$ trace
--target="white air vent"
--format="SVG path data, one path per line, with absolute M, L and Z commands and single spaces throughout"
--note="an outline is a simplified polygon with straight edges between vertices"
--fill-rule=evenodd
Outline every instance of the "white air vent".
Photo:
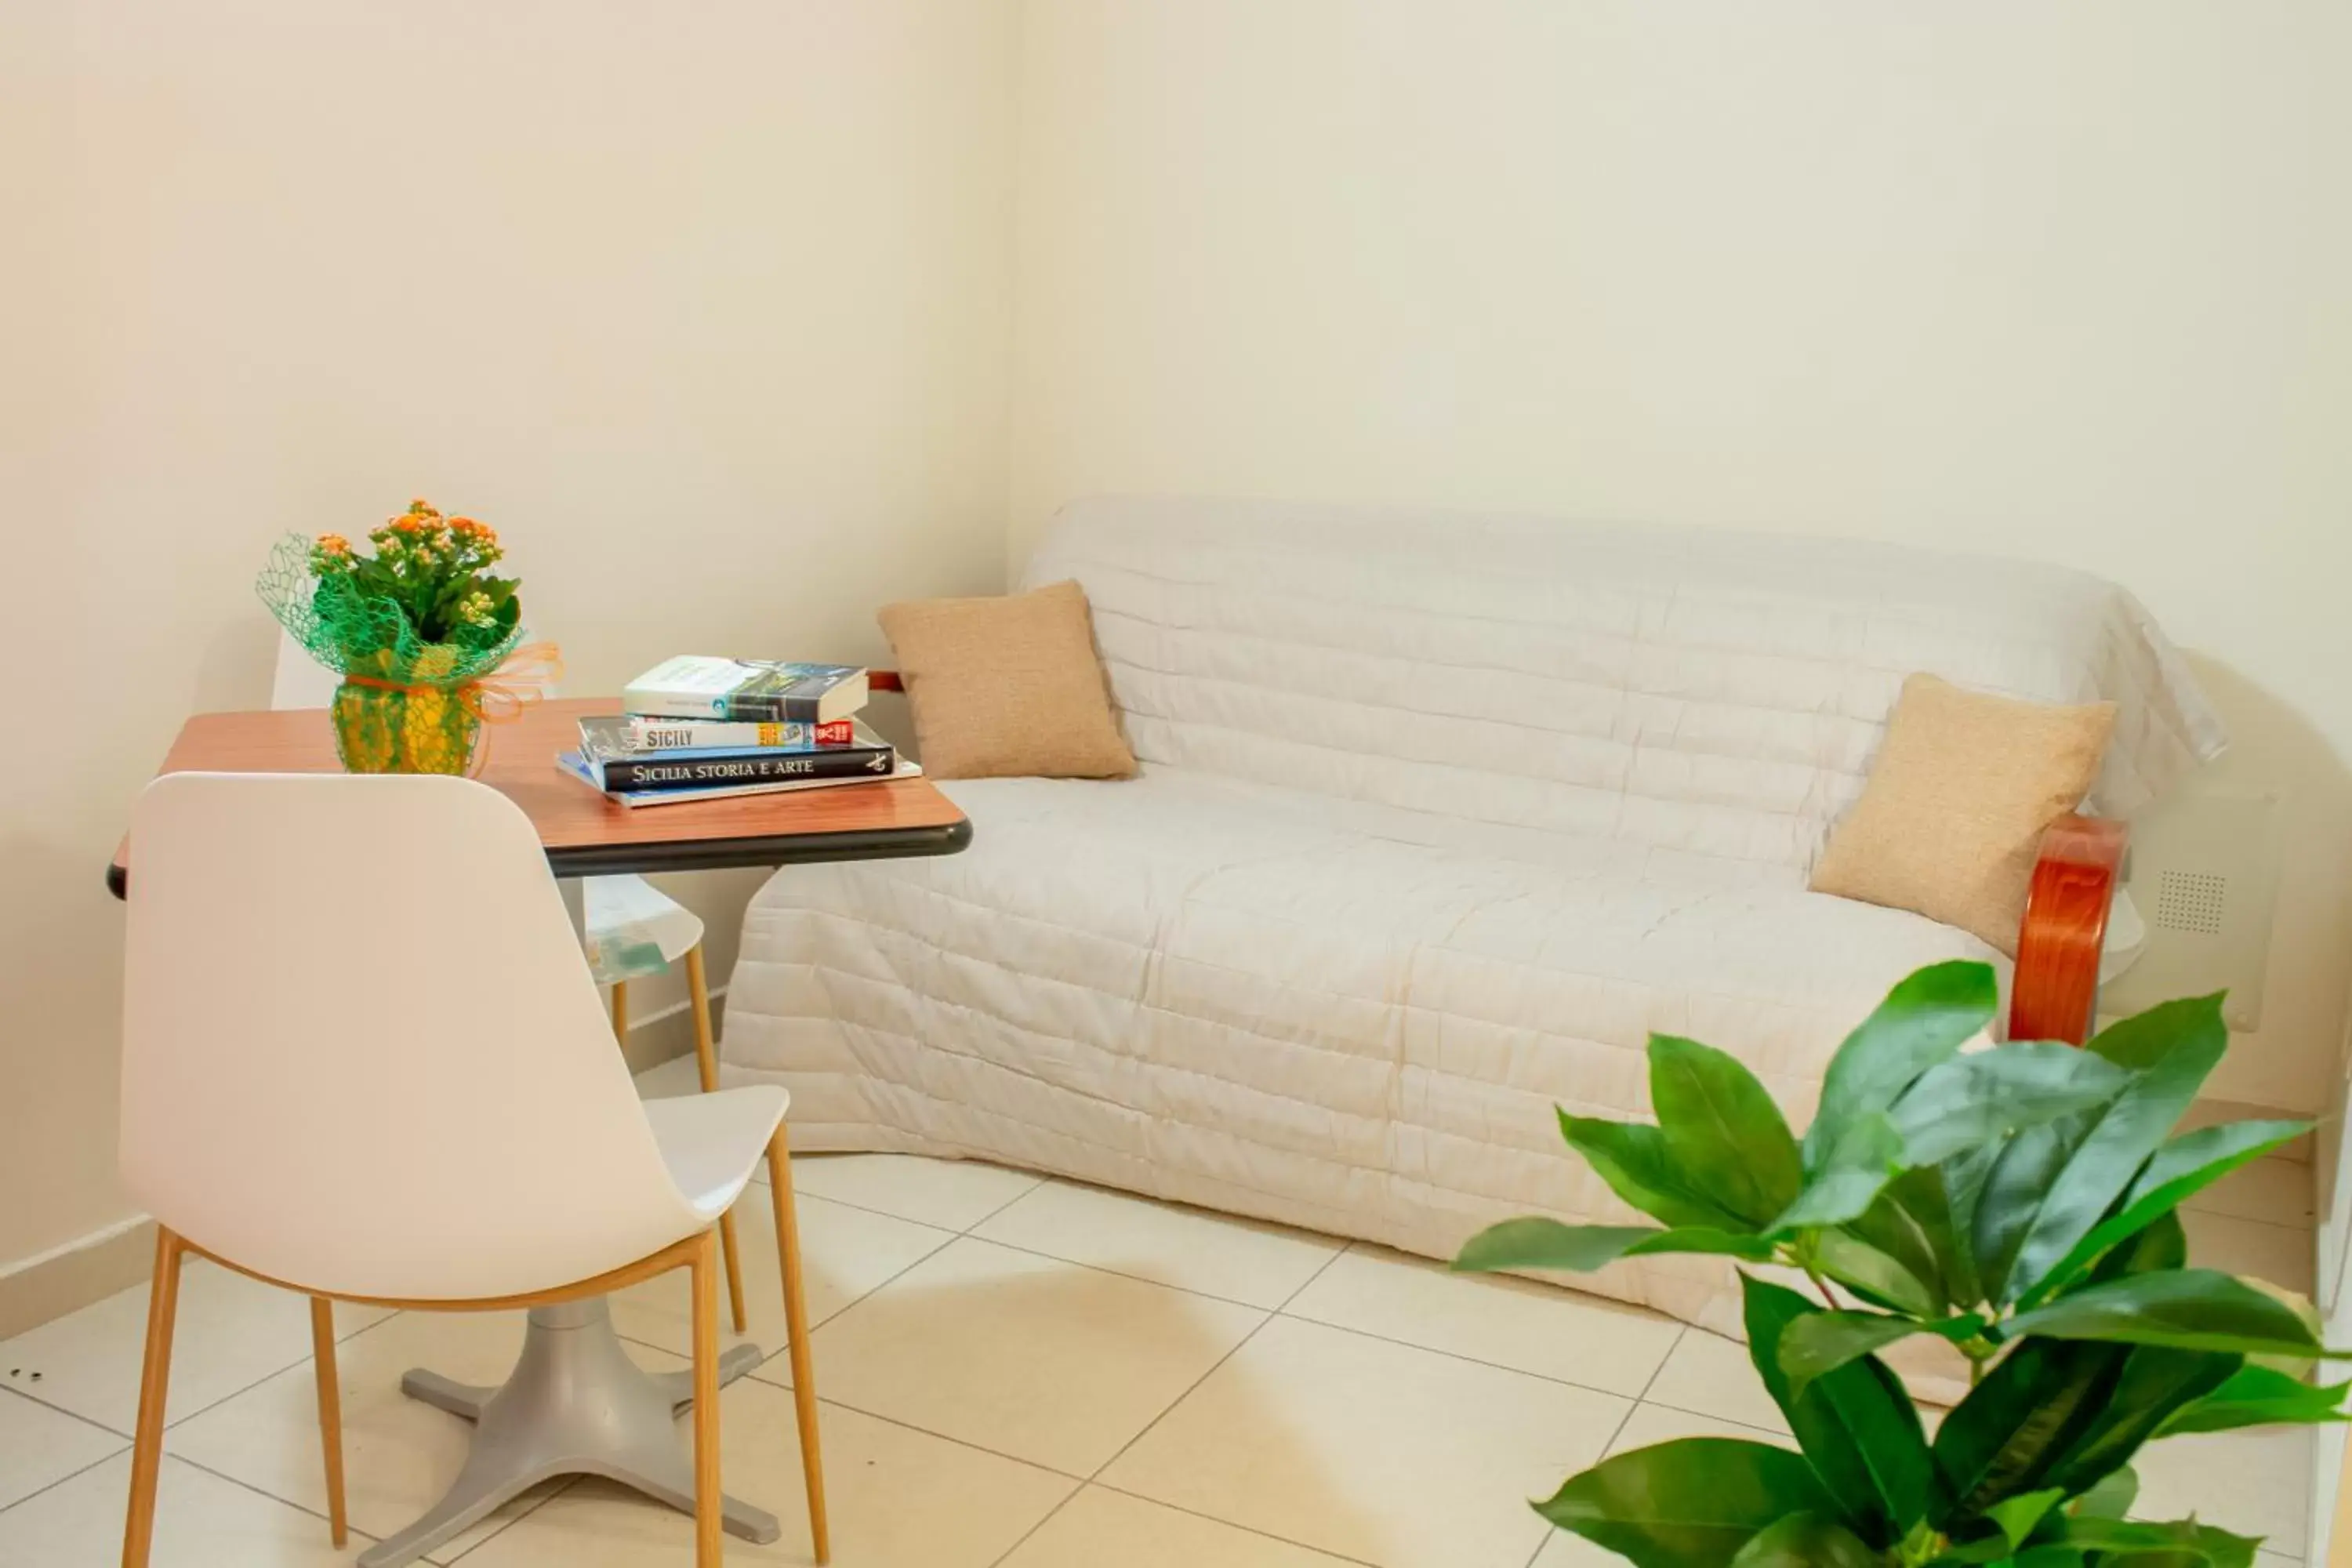
M 2223 932 L 2229 879 L 2225 875 L 2165 868 L 2157 875 L 2154 922 L 2163 930 L 2209 936 L 2218 936 Z
M 2217 795 L 2180 796 L 2134 823 L 2126 887 L 2147 923 L 2148 940 L 2139 955 L 2101 990 L 2100 1012 L 2124 1016 L 2173 998 L 2228 991 L 2225 1019 L 2241 1032 L 2259 1027 L 2277 874 L 2278 814 L 2275 797 Z

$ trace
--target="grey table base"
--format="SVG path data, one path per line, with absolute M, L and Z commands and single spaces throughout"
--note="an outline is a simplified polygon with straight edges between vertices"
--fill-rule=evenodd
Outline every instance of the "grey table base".
M 647 1373 L 630 1358 L 612 1327 L 608 1297 L 594 1297 L 530 1311 L 522 1353 L 506 1382 L 496 1389 L 463 1384 L 425 1369 L 410 1370 L 402 1379 L 403 1394 L 476 1423 L 471 1447 L 455 1483 L 423 1517 L 360 1554 L 359 1568 L 399 1568 L 451 1540 L 514 1496 L 554 1477 L 582 1473 L 612 1479 L 689 1514 L 695 1508 L 691 1441 L 678 1432 L 674 1417 L 691 1404 L 691 1373 Z M 723 1521 L 728 1532 L 762 1545 L 779 1539 L 782 1526 L 773 1515 L 730 1497 L 724 1500 Z M 764 1358 L 757 1346 L 743 1343 L 723 1352 L 719 1373 L 723 1385 L 752 1369 Z M 581 882 L 569 877 L 559 882 L 576 930 L 585 933 Z

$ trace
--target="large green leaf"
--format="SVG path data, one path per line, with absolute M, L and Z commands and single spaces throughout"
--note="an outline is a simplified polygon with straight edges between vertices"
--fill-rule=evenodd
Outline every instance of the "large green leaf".
M 1768 1391 L 1781 1408 L 1808 1460 L 1840 1504 L 1847 1523 L 1874 1545 L 1889 1545 L 1935 1508 L 1936 1469 L 1916 1407 L 1897 1380 L 1875 1359 L 1859 1358 L 1811 1381 L 1799 1392 L 1780 1364 L 1780 1342 L 1791 1325 L 1823 1310 L 1795 1291 L 1743 1274 L 1744 1319 L 1752 1360 Z
M 1971 1304 L 1979 1299 L 1972 1261 L 1952 1220 L 1941 1168 L 1921 1167 L 1897 1174 L 1864 1214 L 1843 1227 L 1841 1231 L 1883 1253 L 1915 1281 L 1929 1305 L 1924 1316 L 1940 1316 L 1954 1303 Z
M 2171 1131 L 2228 1047 L 2228 1032 L 2221 1016 L 2221 996 L 2217 994 L 2161 1005 L 2113 1026 L 2092 1039 L 2086 1048 L 2136 1075 L 2102 1110 L 2091 1114 L 2090 1125 L 2038 1201 L 2004 1279 L 2002 1300 L 2015 1301 L 2065 1259 L 2115 1204 Z
M 1889 1116 L 1905 1141 L 1905 1163 L 1914 1166 L 1934 1165 L 1962 1151 L 2028 1126 L 2039 1125 L 2104 1104 L 2122 1089 L 2131 1075 L 2104 1058 L 2071 1046 L 2044 1042 L 2016 1042 L 1958 1057 L 1929 1068 L 1895 1102 Z
M 1728 1255 L 1752 1261 L 1769 1260 L 1774 1254 L 1774 1245 L 1759 1237 L 1695 1227 L 1667 1229 L 1642 1226 L 1570 1226 L 1538 1215 L 1502 1221 L 1471 1237 L 1451 1265 L 1457 1271 L 1472 1272 L 1536 1268 L 1583 1272 L 1596 1270 L 1623 1257 L 1672 1253 Z
M 1653 1107 L 1664 1135 L 1665 1149 L 1688 1181 L 1713 1201 L 1757 1226 L 1771 1219 L 1795 1198 L 1803 1179 L 1799 1150 L 1775 1101 L 1745 1066 L 1727 1054 L 1690 1039 L 1653 1034 L 1648 1047 Z
M 2042 1476 L 2070 1443 L 2096 1421 L 2099 1408 L 2130 1352 L 2122 1346 L 2028 1340 L 2011 1348 L 1948 1415 L 1936 1435 L 1932 1449 L 1953 1501 L 1935 1521 L 1943 1528 L 1963 1521 L 2006 1498 L 2040 1489 Z
M 2158 1434 L 2163 1436 L 2271 1425 L 2320 1424 L 2350 1420 L 2341 1407 L 2352 1383 L 2315 1385 L 2271 1367 L 2246 1365 L 2204 1397 L 2174 1413 Z
M 1802 1148 L 1807 1172 L 1821 1170 L 1851 1122 L 1885 1110 L 1926 1070 L 1948 1058 L 1994 1017 L 1998 1005 L 1998 986 L 1990 965 L 1969 961 L 1955 961 L 1925 967 L 1897 983 L 1876 1010 L 1844 1040 L 1826 1068 L 1821 1100 Z
M 2000 1325 L 2004 1339 L 2026 1336 L 2152 1345 L 2247 1354 L 2332 1354 L 2320 1347 L 2305 1320 L 2283 1302 L 2228 1275 L 2210 1269 L 2176 1268 L 2109 1280 L 2058 1298 Z
M 2023 1129 L 2000 1142 L 1997 1152 L 1985 1163 L 1972 1194 L 1955 1194 L 1956 1214 L 1965 1200 L 1971 1208 L 1970 1241 L 1986 1300 L 2005 1303 L 2011 1299 L 2005 1289 L 2015 1258 L 2032 1226 L 2044 1195 L 2062 1173 L 2091 1122 L 2087 1117 L 2068 1117 L 2053 1123 Z
M 1885 1112 L 1873 1110 L 1853 1118 L 1815 1163 L 1809 1149 L 1806 1184 L 1795 1200 L 1771 1222 L 1769 1233 L 1785 1236 L 1800 1229 L 1841 1225 L 1863 1215 L 1898 1171 L 1904 1153 L 1903 1138 Z
M 1797 1320 L 1784 1330 L 1777 1350 L 1780 1365 L 1790 1380 L 1792 1393 L 1801 1393 L 1810 1381 L 1909 1336 L 1931 1332 L 1957 1343 L 1982 1331 L 1987 1321 L 1974 1313 L 1929 1322 L 1896 1315 L 1846 1311 L 1822 1311 Z
M 2074 1500 L 2069 1510 L 2079 1517 L 2123 1519 L 2126 1517 L 2137 1494 L 2138 1486 L 2137 1475 L 2128 1466 L 2110 1472 Z
M 1811 1260 L 1816 1270 L 1845 1286 L 1869 1304 L 1916 1318 L 1929 1319 L 1940 1313 L 1944 1305 L 1932 1289 L 1895 1258 L 1843 1229 L 1822 1229 L 1811 1234 Z
M 1545 1519 L 1645 1568 L 1725 1568 L 1756 1533 L 1793 1512 L 1835 1517 L 1836 1510 L 1802 1455 L 1788 1449 L 1735 1439 L 1691 1438 L 1640 1448 L 1612 1458 L 1569 1479 L 1552 1497 L 1534 1506 Z
M 2260 1542 L 2189 1521 L 2161 1522 L 2074 1517 L 2066 1520 L 2063 1544 L 2102 1553 L 2102 1565 L 2128 1564 L 2133 1568 L 2153 1568 L 2174 1562 L 2211 1565 L 2215 1568 L 2251 1568 Z
M 1558 1113 L 1563 1137 L 1588 1163 L 1618 1196 L 1631 1205 L 1674 1228 L 1706 1228 L 1735 1233 L 1749 1232 L 1755 1227 L 1709 1198 L 1683 1175 L 1670 1153 L 1663 1131 L 1656 1126 L 1576 1116 L 1563 1110 Z
M 2102 1253 L 2175 1207 L 2190 1195 L 2309 1130 L 2310 1122 L 2285 1121 L 2250 1121 L 2206 1128 L 2169 1139 L 2146 1163 L 2118 1205 L 2088 1232 L 2021 1298 L 2021 1305 L 2030 1308 L 2064 1286 Z
M 2157 1435 L 2170 1416 L 2219 1388 L 2242 1363 L 2239 1355 L 2144 1344 L 2133 1350 L 2098 1414 L 2098 1419 L 2074 1439 L 2044 1474 L 2047 1483 L 2074 1493 L 2087 1489 L 2106 1476 L 2126 1466 L 2138 1448 Z
M 1811 1514 L 1794 1514 L 1779 1521 L 1755 1535 L 1731 1561 L 1730 1568 L 1881 1568 L 1883 1556 L 1835 1521 Z

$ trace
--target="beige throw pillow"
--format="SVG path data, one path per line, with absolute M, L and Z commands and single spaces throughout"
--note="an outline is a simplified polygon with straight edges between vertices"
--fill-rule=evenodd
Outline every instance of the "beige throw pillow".
M 930 775 L 949 779 L 994 776 L 1125 777 L 1137 773 L 1136 760 L 1118 730 L 1093 638 L 1088 604 L 1078 584 L 1065 581 L 1018 595 L 906 602 L 886 606 L 877 618 L 893 648 L 911 705 L 921 763 Z
M 1835 828 L 1811 875 L 1812 889 L 1917 912 L 1967 931 L 2013 957 L 2042 835 L 2052 821 L 2079 805 L 2098 775 L 2116 712 L 2114 702 L 2061 707 L 1968 691 L 1930 674 L 1906 679 L 1861 798 Z

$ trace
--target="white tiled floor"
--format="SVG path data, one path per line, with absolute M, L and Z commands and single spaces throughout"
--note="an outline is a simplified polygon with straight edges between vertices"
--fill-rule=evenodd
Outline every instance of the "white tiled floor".
M 982 1166 L 888 1154 L 797 1158 L 836 1562 L 852 1568 L 1591 1568 L 1620 1561 L 1544 1526 L 1524 1503 L 1605 1453 L 1697 1434 L 1775 1439 L 1785 1427 L 1738 1346 L 1648 1313 L 1545 1287 L 1452 1275 L 1420 1259 Z M 520 1339 L 513 1317 L 339 1311 L 353 1546 L 329 1546 L 302 1304 L 216 1269 L 198 1268 L 186 1292 L 158 1525 L 157 1568 L 325 1568 L 414 1518 L 451 1479 L 466 1444 L 465 1425 L 399 1395 L 399 1372 L 424 1363 L 468 1380 L 496 1381 Z M 0 1345 L 0 1568 L 96 1568 L 117 1559 L 145 1299 L 138 1289 Z M 553 1482 L 436 1553 L 472 1568 L 614 1568 L 692 1563 L 688 1521 L 606 1483 Z M 2263 1568 L 2300 1568 L 2310 1482 L 2306 1435 L 2289 1431 L 2177 1439 L 2143 1454 L 2145 1509 L 2271 1534 Z M 723 1395 L 727 1485 L 781 1515 L 784 1536 L 766 1549 L 730 1541 L 730 1563 L 803 1563 L 809 1555 L 785 1362 L 775 1358 Z M 2200 1252 L 2287 1272 L 2309 1247 L 2293 1174 L 2258 1168 L 2245 1189 L 2200 1205 L 2192 1226 Z M 664 1279 L 617 1300 L 615 1320 L 647 1367 L 677 1367 L 686 1347 L 684 1284 Z M 773 1352 L 782 1343 L 770 1208 L 755 1187 L 740 1221 L 754 1341 Z

